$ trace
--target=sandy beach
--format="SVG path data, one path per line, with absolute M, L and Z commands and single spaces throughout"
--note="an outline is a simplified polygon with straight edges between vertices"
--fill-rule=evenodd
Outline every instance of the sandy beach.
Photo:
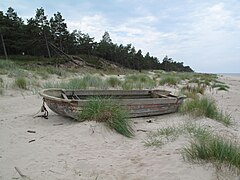
M 40 118 L 33 118 L 33 116 L 40 108 L 42 103 L 42 99 L 38 94 L 30 95 L 24 95 L 0 96 L 0 179 L 28 179 L 41 180 L 52 179 L 50 180 L 61 179 L 67 180 L 78 179 L 101 180 L 110 179 L 120 180 L 123 179 L 140 180 L 151 179 L 184 180 L 233 179 L 239 179 L 239 177 L 226 172 L 217 172 L 215 168 L 210 164 L 192 164 L 183 160 L 181 153 L 183 147 L 188 144 L 188 140 L 185 136 L 181 136 L 174 141 L 166 144 L 160 148 L 154 147 L 145 147 L 144 142 L 148 132 L 172 125 L 177 126 L 187 121 L 191 121 L 206 125 L 220 134 L 238 139 L 240 138 L 240 77 L 222 76 L 218 78 L 230 86 L 229 91 L 207 92 L 207 95 L 212 97 L 216 100 L 218 107 L 224 111 L 230 113 L 235 122 L 234 125 L 227 127 L 216 121 L 206 118 L 201 118 L 195 119 L 188 116 L 183 116 L 178 113 L 160 116 L 133 119 L 134 123 L 135 134 L 135 138 L 127 138 L 108 130 L 101 124 L 93 122 L 85 122 L 79 123 L 67 118 L 59 116 L 51 111 L 48 119 Z M 16 168 L 27 177 L 21 177 L 17 171 Z M 146 123 L 149 119 L 153 123 Z

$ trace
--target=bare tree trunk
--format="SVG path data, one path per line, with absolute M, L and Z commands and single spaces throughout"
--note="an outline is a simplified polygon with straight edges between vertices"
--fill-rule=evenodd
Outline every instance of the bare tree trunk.
M 51 58 L 51 55 L 48 43 L 45 32 L 44 31 L 44 36 L 45 40 L 48 53 L 49 58 Z
M 8 57 L 5 45 L 2 33 L 0 35 L 1 35 L 1 39 L 4 52 L 6 60 L 8 59 Z
M 62 40 L 61 34 L 60 36 L 60 50 L 62 50 L 63 52 Z

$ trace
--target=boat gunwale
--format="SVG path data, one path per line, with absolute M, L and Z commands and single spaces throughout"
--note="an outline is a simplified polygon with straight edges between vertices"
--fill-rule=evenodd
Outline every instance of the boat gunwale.
M 44 89 L 39 92 L 40 95 L 47 100 L 52 100 L 60 102 L 64 102 L 68 103 L 73 102 L 87 102 L 90 100 L 88 99 L 66 99 L 62 98 L 49 95 L 44 92 L 49 91 L 59 91 L 63 93 L 65 93 L 65 91 L 73 91 L 73 92 L 77 90 L 67 89 L 54 88 L 50 88 L 48 89 Z M 150 98 L 139 98 L 135 100 L 152 100 L 169 99 L 174 99 L 178 100 L 180 98 L 177 96 L 173 96 L 173 94 L 171 98 L 171 96 L 167 96 L 166 98 L 148 97 Z M 117 90 L 110 90 L 113 91 L 119 91 Z M 121 90 L 122 91 L 127 91 L 129 90 Z M 146 91 L 144 90 L 139 90 L 140 91 Z M 94 96 L 99 96 L 97 95 L 91 95 Z M 117 99 L 115 100 L 117 100 L 121 99 L 122 100 L 121 98 Z M 137 91 L 138 91 L 138 90 L 134 90 L 133 91 Z M 151 91 L 151 90 L 146 90 L 147 91 Z M 166 91 L 169 92 L 170 94 L 170 91 Z M 128 91 L 132 91 L 132 90 L 130 90 Z M 114 101 L 115 98 L 113 98 Z M 86 91 L 85 89 L 84 91 Z M 154 91 L 153 89 L 152 92 L 153 91 Z M 90 94 L 89 96 L 91 96 Z M 114 97 L 114 95 L 112 96 Z M 129 99 L 131 99 L 130 97 Z

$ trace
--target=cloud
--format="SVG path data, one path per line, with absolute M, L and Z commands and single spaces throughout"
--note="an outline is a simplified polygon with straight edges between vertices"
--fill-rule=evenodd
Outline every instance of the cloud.
M 99 41 L 106 30 L 108 30 L 105 28 L 109 26 L 108 25 L 106 18 L 105 19 L 102 15 L 96 14 L 92 16 L 84 16 L 80 18 L 75 21 L 68 21 L 67 23 L 68 27 L 70 30 L 74 30 L 76 29 L 81 31 L 84 33 L 88 33 L 90 36 L 95 37 L 95 40 Z

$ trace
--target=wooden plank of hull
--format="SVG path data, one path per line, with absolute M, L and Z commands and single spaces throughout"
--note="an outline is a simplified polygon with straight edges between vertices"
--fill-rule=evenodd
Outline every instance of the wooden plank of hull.
M 74 103 L 75 102 L 68 103 L 70 102 L 61 102 L 53 100 L 45 99 L 45 101 L 50 109 L 54 112 L 61 115 L 70 117 L 75 118 L 76 118 L 76 114 L 78 107 L 76 102 Z
M 140 95 L 148 95 L 152 92 L 155 92 L 160 94 L 167 95 L 171 92 L 170 91 L 160 90 L 64 90 L 64 91 L 67 96 L 71 96 L 74 92 L 75 95 L 84 96 L 102 96 L 100 95 L 114 96 L 118 95 L 121 96 Z

